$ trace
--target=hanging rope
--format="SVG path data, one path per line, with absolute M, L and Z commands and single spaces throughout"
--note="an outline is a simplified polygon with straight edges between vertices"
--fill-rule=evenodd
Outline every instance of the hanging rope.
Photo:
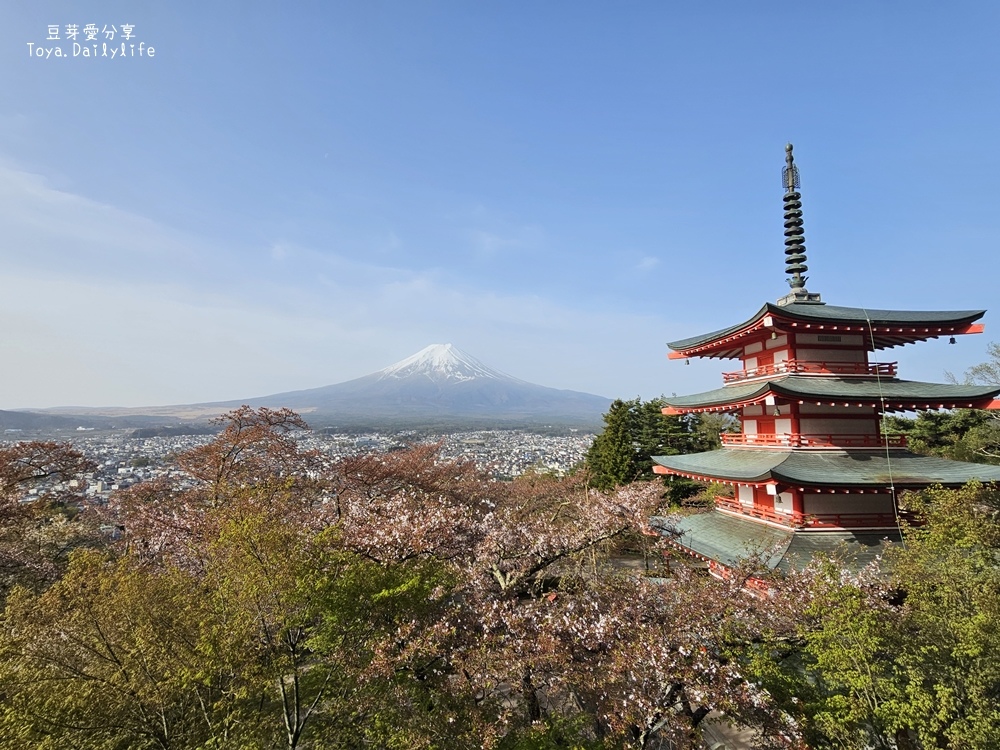
M 881 415 L 881 424 L 880 428 L 885 451 L 889 481 L 889 486 L 896 525 L 900 535 L 901 543 L 905 547 L 897 498 L 892 469 L 891 456 L 887 431 L 886 402 L 884 396 L 881 380 L 880 371 L 874 334 L 873 326 L 866 308 L 861 308 L 865 316 L 869 331 L 880 403 Z

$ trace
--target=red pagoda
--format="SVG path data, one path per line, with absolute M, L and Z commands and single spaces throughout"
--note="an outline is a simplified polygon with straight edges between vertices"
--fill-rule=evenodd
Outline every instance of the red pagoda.
M 896 362 L 885 361 L 878 355 L 886 349 L 936 338 L 983 332 L 983 310 L 939 311 L 902 311 L 832 306 L 808 290 L 799 179 L 789 143 L 783 172 L 786 271 L 791 292 L 774 303 L 768 303 L 745 321 L 722 330 L 670 343 L 670 358 L 706 357 L 740 360 L 741 368 L 723 374 L 724 387 L 690 396 L 668 398 L 664 414 L 729 413 L 739 419 L 740 433 L 722 435 L 722 449 L 698 454 L 653 457 L 655 472 L 730 485 L 733 497 L 717 497 L 714 511 L 685 517 L 672 526 L 675 544 L 720 572 L 741 557 L 766 552 L 765 567 L 787 570 L 805 565 L 815 552 L 846 545 L 858 565 L 877 553 L 885 540 L 899 540 L 898 492 L 932 485 L 959 486 L 973 479 L 1000 480 L 1000 467 L 954 461 L 909 453 L 902 436 L 886 434 L 883 425 L 885 413 L 958 408 L 998 409 L 1000 387 L 916 382 L 898 379 Z

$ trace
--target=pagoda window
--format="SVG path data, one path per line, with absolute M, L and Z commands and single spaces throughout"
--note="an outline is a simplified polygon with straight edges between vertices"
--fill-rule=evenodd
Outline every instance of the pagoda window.
M 764 347 L 762 342 L 756 342 L 747 345 L 744 350 L 744 355 L 750 355 L 762 351 Z

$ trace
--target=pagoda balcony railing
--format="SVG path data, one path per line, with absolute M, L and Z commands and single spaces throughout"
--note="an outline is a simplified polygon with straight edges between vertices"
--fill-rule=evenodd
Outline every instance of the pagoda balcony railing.
M 731 383 L 753 378 L 784 374 L 858 375 L 863 376 L 896 377 L 898 363 L 836 362 L 803 361 L 792 359 L 752 368 L 723 373 L 724 383 Z
M 873 448 L 904 448 L 907 444 L 905 435 L 846 434 L 767 434 L 721 433 L 720 438 L 723 445 L 769 447 L 824 448 L 848 448 L 852 447 Z
M 793 511 L 783 512 L 770 508 L 746 505 L 733 498 L 716 496 L 715 503 L 717 509 L 793 528 L 806 529 L 863 528 L 885 528 L 897 526 L 900 517 L 911 521 L 908 514 L 900 513 L 899 517 L 892 513 L 805 514 Z

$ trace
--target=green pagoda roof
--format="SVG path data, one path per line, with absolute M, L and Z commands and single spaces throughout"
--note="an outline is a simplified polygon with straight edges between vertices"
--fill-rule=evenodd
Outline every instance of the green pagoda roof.
M 1000 393 L 1000 386 L 988 385 L 941 384 L 885 378 L 786 375 L 778 378 L 740 383 L 693 395 L 665 398 L 665 404 L 677 410 L 707 409 L 759 401 L 772 394 L 790 400 L 843 402 L 880 404 L 885 401 L 887 409 L 907 410 L 920 407 L 927 408 L 983 407 Z
M 676 519 L 653 518 L 650 523 L 665 535 L 673 538 L 674 542 L 700 557 L 717 561 L 729 567 L 748 557 L 759 557 L 763 568 L 785 572 L 803 569 L 816 554 L 842 552 L 849 569 L 859 570 L 882 553 L 887 542 L 899 542 L 899 531 L 860 532 L 840 531 L 819 531 L 799 532 L 775 527 L 713 510 Z
M 792 486 L 824 488 L 877 487 L 893 486 L 900 489 L 917 489 L 932 485 L 959 486 L 975 479 L 983 481 L 1000 481 L 1000 466 L 970 463 L 894 450 L 890 454 L 869 450 L 843 450 L 801 451 L 748 448 L 724 448 L 719 450 L 695 454 L 651 457 L 654 463 L 681 475 L 704 479 L 751 483 L 776 482 Z
M 766 303 L 757 313 L 745 321 L 720 330 L 668 343 L 668 347 L 679 352 L 686 352 L 733 336 L 743 330 L 753 326 L 769 315 L 776 320 L 802 324 L 804 326 L 855 327 L 869 334 L 869 323 L 875 340 L 875 348 L 881 349 L 959 332 L 958 328 L 970 325 L 985 314 L 985 310 L 939 311 L 901 311 L 846 307 L 812 303 L 793 303 L 785 305 Z M 734 352 L 724 356 L 738 356 Z M 905 333 L 900 328 L 912 329 Z M 921 332 L 913 329 L 929 329 Z

